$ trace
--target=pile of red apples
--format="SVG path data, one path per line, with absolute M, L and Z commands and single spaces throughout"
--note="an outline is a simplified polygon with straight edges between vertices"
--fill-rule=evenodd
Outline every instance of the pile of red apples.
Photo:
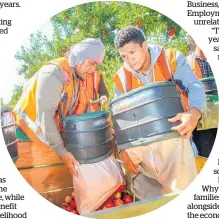
M 134 202 L 132 197 L 126 189 L 126 187 L 125 185 L 121 185 L 98 209 L 95 210 L 97 211 L 106 209 L 114 207 L 120 206 Z M 65 202 L 61 204 L 61 208 L 67 211 L 75 214 L 79 214 L 78 210 L 77 209 L 74 192 L 74 190 L 71 195 L 67 195 L 65 198 Z

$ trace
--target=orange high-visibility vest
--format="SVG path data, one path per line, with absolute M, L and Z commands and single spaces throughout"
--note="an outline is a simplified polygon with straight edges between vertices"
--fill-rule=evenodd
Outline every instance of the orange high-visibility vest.
M 192 70 L 193 70 L 198 79 L 202 79 L 203 78 L 202 75 L 202 71 L 198 62 L 196 59 L 194 59 L 193 64 Z
M 88 99 L 91 100 L 95 100 L 99 99 L 99 95 L 98 90 L 100 79 L 101 73 L 97 71 L 95 72 L 94 72 L 84 80 L 84 88 Z M 99 111 L 101 108 L 100 103 L 94 103 L 96 104 L 91 104 L 92 109 L 95 111 Z
M 187 111 L 189 108 L 189 104 L 188 100 L 187 93 L 178 86 L 176 82 L 171 76 L 173 76 L 175 72 L 176 66 L 176 50 L 174 49 L 162 49 L 162 51 L 153 69 L 154 75 L 153 82 L 167 81 L 171 79 L 174 80 L 175 83 L 183 105 L 184 110 Z M 138 77 L 128 70 L 123 66 L 118 72 L 114 75 L 113 80 L 117 88 L 121 93 L 125 93 L 132 90 L 140 87 L 144 85 Z
M 33 82 L 27 90 L 25 94 L 21 97 L 13 111 L 15 115 L 16 122 L 22 130 L 28 137 L 32 141 L 37 144 L 42 144 L 48 146 L 45 136 L 44 136 L 39 122 L 37 119 L 36 96 L 36 90 L 38 78 L 38 74 L 36 74 Z M 65 79 L 65 85 L 62 92 L 61 99 L 58 105 L 55 115 L 56 123 L 59 131 L 61 132 L 63 129 L 61 121 L 60 122 L 61 117 L 67 116 L 69 112 L 71 102 L 73 98 L 74 92 L 74 80 L 72 72 L 71 72 L 67 58 L 58 58 L 48 63 L 53 64 L 58 66 L 62 71 L 64 75 Z M 88 101 L 87 101 L 85 92 L 83 90 L 81 82 L 79 82 L 79 94 L 78 101 L 75 108 L 71 114 L 79 114 L 84 113 L 87 107 Z

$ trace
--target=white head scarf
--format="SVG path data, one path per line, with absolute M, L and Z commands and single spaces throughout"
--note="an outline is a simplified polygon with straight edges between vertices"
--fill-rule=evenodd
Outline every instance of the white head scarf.
M 105 54 L 105 49 L 103 44 L 101 40 L 100 39 L 88 38 L 79 43 L 72 46 L 68 55 L 68 60 L 71 68 L 72 67 L 76 67 L 74 66 L 79 65 L 87 58 L 88 58 L 94 61 L 98 64 L 102 64 Z

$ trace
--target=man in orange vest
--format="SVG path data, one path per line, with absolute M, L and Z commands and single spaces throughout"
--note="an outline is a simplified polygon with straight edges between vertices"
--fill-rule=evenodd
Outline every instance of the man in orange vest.
M 200 79 L 214 76 L 211 68 L 203 52 L 200 48 L 200 47 L 196 45 L 195 41 L 189 36 L 188 37 L 188 48 L 190 51 L 190 55 L 186 57 L 189 64 L 193 70 L 198 79 Z
M 32 142 L 51 147 L 63 161 L 68 168 L 71 174 L 77 175 L 77 171 L 75 169 L 75 165 L 80 165 L 71 153 L 67 152 L 64 143 L 62 133 L 63 135 L 62 118 L 74 114 L 79 114 L 83 113 L 88 109 L 90 105 L 83 87 L 83 82 L 91 73 L 96 71 L 96 67 L 102 63 L 105 53 L 105 49 L 101 40 L 97 39 L 88 38 L 77 44 L 73 45 L 69 53 L 68 58 L 65 57 L 56 59 L 43 66 L 33 77 L 28 84 L 21 98 L 17 104 L 14 110 L 16 121 L 19 126 Z
M 180 137 L 159 142 L 155 142 L 146 146 L 130 147 L 119 152 L 120 157 L 127 171 L 131 173 L 131 186 L 133 191 L 139 199 L 151 197 L 183 189 L 195 178 L 197 173 L 194 156 L 190 140 L 192 133 L 198 122 L 206 103 L 203 85 L 197 79 L 188 65 L 184 56 L 179 52 L 174 49 L 166 49 L 156 45 L 148 44 L 145 40 L 144 34 L 139 28 L 133 27 L 128 27 L 118 31 L 115 40 L 115 46 L 123 60 L 124 64 L 113 77 L 115 92 L 115 96 L 121 95 L 139 87 L 155 82 L 173 80 L 176 84 L 178 90 L 184 107 L 185 112 L 180 113 L 167 121 L 172 122 L 181 121 L 181 124 L 171 129 L 179 133 Z
M 188 36 L 188 47 L 191 53 L 190 54 L 187 58 L 189 64 L 193 70 L 198 79 L 206 78 L 214 76 L 211 68 L 202 50 L 196 44 L 192 37 Z M 219 126 L 215 124 L 216 126 L 206 127 L 202 127 L 205 129 L 203 130 L 198 129 L 200 130 L 195 129 L 193 133 L 193 140 L 197 147 L 199 152 L 199 155 L 205 157 L 209 157 L 210 154 L 212 150 L 215 140 L 217 132 L 217 126 Z M 211 120 L 215 120 L 210 117 L 209 120 L 213 119 Z M 210 116 L 209 113 L 207 116 Z

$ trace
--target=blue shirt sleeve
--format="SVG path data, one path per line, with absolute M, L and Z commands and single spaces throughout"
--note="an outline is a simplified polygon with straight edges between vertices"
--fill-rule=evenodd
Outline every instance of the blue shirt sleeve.
M 176 70 L 174 76 L 174 78 L 177 82 L 181 89 L 185 90 L 188 94 L 188 98 L 190 106 L 190 110 L 192 108 L 196 108 L 201 112 L 203 112 L 206 105 L 206 100 L 204 87 L 201 81 L 197 79 L 196 75 L 188 64 L 186 58 L 178 51 L 176 51 L 176 59 L 177 65 Z

